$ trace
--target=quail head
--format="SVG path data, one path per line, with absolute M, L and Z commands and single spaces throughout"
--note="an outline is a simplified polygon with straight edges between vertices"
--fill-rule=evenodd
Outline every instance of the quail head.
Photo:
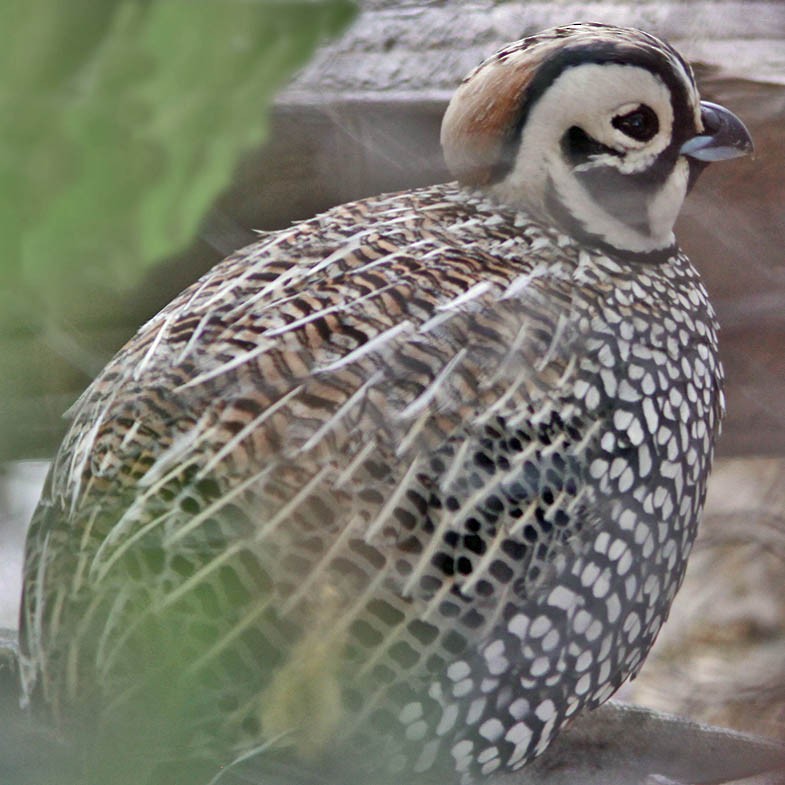
M 253 755 L 260 765 L 299 765 L 320 772 L 360 772 L 366 781 L 479 782 L 497 772 L 518 769 L 543 751 L 575 713 L 600 704 L 641 667 L 681 582 L 703 503 L 724 402 L 715 317 L 697 273 L 675 242 L 672 227 L 686 194 L 707 162 L 748 154 L 752 142 L 740 121 L 724 108 L 700 101 L 691 68 L 670 45 L 639 30 L 576 23 L 509 44 L 467 76 L 447 108 L 441 135 L 446 161 L 457 181 L 348 203 L 255 242 L 221 262 L 140 329 L 76 403 L 28 536 L 21 628 L 24 686 L 29 699 L 64 735 L 85 747 L 85 764 L 105 774 L 119 759 L 134 761 L 136 782 L 149 781 L 168 760 L 200 759 L 207 768 Z

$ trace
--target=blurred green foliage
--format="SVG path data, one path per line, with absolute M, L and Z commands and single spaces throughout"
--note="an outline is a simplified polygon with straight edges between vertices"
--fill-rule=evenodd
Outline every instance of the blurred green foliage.
M 255 0 L 4 0 L 0 14 L 0 73 L 5 75 L 1 94 L 3 209 L 0 215 L 4 274 L 51 296 L 57 288 L 93 278 L 113 286 L 134 282 L 143 268 L 182 248 L 191 239 L 207 207 L 228 183 L 239 155 L 263 138 L 265 109 L 274 91 L 325 35 L 335 33 L 350 17 L 353 5 L 347 0 L 323 0 L 319 2 Z
M 323 39 L 340 31 L 354 15 L 355 0 L 4 0 L 0 5 L 0 353 L 0 419 L 0 433 L 9 398 L 38 394 L 40 372 L 27 366 L 29 350 L 8 344 L 9 336 L 58 331 L 107 295 L 109 300 L 138 282 L 148 267 L 187 246 L 210 204 L 228 184 L 241 154 L 264 139 L 266 110 L 276 91 Z

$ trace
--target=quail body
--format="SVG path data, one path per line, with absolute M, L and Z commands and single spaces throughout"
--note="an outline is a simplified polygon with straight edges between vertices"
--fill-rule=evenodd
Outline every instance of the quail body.
M 724 401 L 715 316 L 697 272 L 676 245 L 671 228 L 688 189 L 705 162 L 747 153 L 752 145 L 740 121 L 720 106 L 701 104 L 689 66 L 669 45 L 641 31 L 580 23 L 510 44 L 467 76 L 447 110 L 441 134 L 447 163 L 458 181 L 349 203 L 257 241 L 225 259 L 139 330 L 76 403 L 29 533 L 21 623 L 25 692 L 61 731 L 98 739 L 129 738 L 153 760 L 196 754 L 217 763 L 248 754 L 326 767 L 348 763 L 369 776 L 473 783 L 523 765 L 544 750 L 574 714 L 603 702 L 642 665 L 680 585 L 702 507 Z

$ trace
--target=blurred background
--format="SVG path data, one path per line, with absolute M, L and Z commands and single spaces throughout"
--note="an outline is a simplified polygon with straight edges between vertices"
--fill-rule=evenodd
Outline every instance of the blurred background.
M 785 151 L 785 4 L 772 0 L 640 0 L 636 2 L 530 2 L 495 0 L 133 0 L 7 0 L 0 11 L 0 200 L 0 626 L 15 626 L 23 536 L 46 466 L 64 431 L 63 413 L 109 358 L 144 321 L 225 254 L 255 239 L 254 230 L 280 228 L 345 200 L 447 179 L 438 144 L 440 117 L 460 77 L 502 44 L 555 24 L 592 20 L 639 27 L 669 39 L 694 65 L 704 98 L 726 105 L 746 120 L 756 144 L 756 156 L 707 170 L 685 205 L 676 235 L 705 278 L 720 318 L 729 408 L 703 530 L 671 619 L 638 680 L 622 689 L 623 698 L 686 716 L 782 737 L 785 726 Z

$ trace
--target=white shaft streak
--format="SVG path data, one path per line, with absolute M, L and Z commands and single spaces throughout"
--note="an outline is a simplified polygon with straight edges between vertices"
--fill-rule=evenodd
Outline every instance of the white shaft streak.
M 101 510 L 100 506 L 96 506 L 90 513 L 84 526 L 80 540 L 79 554 L 77 564 L 71 577 L 71 583 L 72 591 L 76 592 L 83 582 L 83 576 L 89 560 L 89 556 L 91 549 L 90 540 L 93 536 L 93 528 Z
M 149 482 L 145 482 L 147 475 L 143 476 L 139 482 L 139 488 L 145 488 L 143 493 L 137 495 L 132 503 L 107 533 L 94 557 L 91 573 L 93 573 L 103 554 L 124 531 L 129 526 L 134 527 L 138 525 L 138 516 L 144 513 L 146 502 L 157 494 L 171 481 L 179 476 L 183 470 L 184 466 L 182 462 L 178 461 L 172 464 L 167 473 L 163 474 L 158 473 Z M 213 429 L 207 429 L 198 441 L 191 441 L 191 447 L 195 451 L 198 443 L 211 434 Z M 154 520 L 159 523 L 165 520 L 166 516 L 160 516 Z M 150 469 L 155 469 L 157 462 Z M 133 535 L 138 536 L 138 532 Z
M 70 517 L 74 517 L 79 499 L 83 473 L 89 461 L 98 433 L 109 410 L 113 404 L 119 388 L 115 387 L 107 397 L 84 438 L 79 440 L 78 447 L 74 449 L 67 473 L 70 499 Z
M 404 613 L 404 619 L 394 627 L 390 629 L 384 639 L 383 644 L 377 646 L 372 656 L 366 660 L 358 673 L 358 677 L 362 677 L 370 673 L 375 665 L 385 657 L 392 646 L 401 639 L 401 634 L 407 626 L 410 618 Z M 439 589 L 427 600 L 427 604 L 418 611 L 416 618 L 424 622 L 428 620 L 433 613 L 440 605 L 443 599 L 449 594 L 453 587 L 455 580 L 451 577 L 446 577 Z M 360 716 L 367 716 L 375 706 L 379 699 L 383 695 L 387 685 L 380 685 L 378 689 L 364 700 Z
M 115 657 L 123 651 L 123 644 L 130 636 L 132 632 L 139 625 L 133 624 L 126 627 L 120 627 L 120 637 L 114 641 L 114 646 L 111 651 L 107 651 L 112 635 L 118 628 L 115 619 L 123 625 L 122 607 L 128 599 L 127 589 L 121 589 L 114 595 L 111 607 L 106 616 L 106 620 L 102 627 L 101 634 L 96 646 L 96 660 L 101 677 L 108 672 Z M 92 616 L 92 607 L 82 618 L 82 628 L 86 629 L 88 625 L 83 623 Z M 80 648 L 72 645 L 72 651 Z
M 185 669 L 185 675 L 192 675 L 196 673 L 203 667 L 208 664 L 238 638 L 247 629 L 256 622 L 259 618 L 270 606 L 274 600 L 274 596 L 270 595 L 263 601 L 258 600 L 251 604 L 249 609 L 240 619 L 233 622 L 229 630 L 210 647 L 198 658 Z
M 240 300 L 235 308 L 228 312 L 228 316 L 234 316 L 239 313 L 252 311 L 255 304 L 269 297 L 270 302 L 255 310 L 260 313 L 274 303 L 284 302 L 299 295 L 293 294 L 286 297 L 275 297 L 276 293 L 305 276 L 307 269 L 297 265 L 293 264 L 274 279 L 255 293 Z
M 442 311 L 437 313 L 419 326 L 418 333 L 425 334 L 431 331 L 452 319 L 458 314 L 454 311 Z
M 370 439 L 362 448 L 351 460 L 344 470 L 340 473 L 335 482 L 334 488 L 339 489 L 346 485 L 365 460 L 374 452 L 379 448 L 375 440 Z
M 273 344 L 268 341 L 264 341 L 259 345 L 249 351 L 236 356 L 221 365 L 204 372 L 189 380 L 189 381 L 174 388 L 174 392 L 178 393 L 203 383 L 228 372 L 231 370 L 249 362 L 270 349 Z
M 33 596 L 29 602 L 23 604 L 23 611 L 25 615 L 26 627 L 30 634 L 29 648 L 40 653 L 40 660 L 37 664 L 21 654 L 20 659 L 22 666 L 21 672 L 24 695 L 24 703 L 28 703 L 36 680 L 36 667 L 39 672 L 45 698 L 48 698 L 47 686 L 50 682 L 48 671 L 47 649 L 44 645 L 43 624 L 48 598 L 44 590 L 46 583 L 46 570 L 51 532 L 49 530 L 44 537 L 35 571 Z M 56 634 L 57 616 L 53 614 L 50 621 L 51 626 L 47 633 L 52 635 Z M 29 580 L 25 590 L 29 592 Z
M 126 448 L 133 442 L 139 430 L 143 424 L 141 420 L 136 420 L 128 429 L 123 438 L 121 444 L 121 448 Z
M 511 526 L 501 526 L 481 559 L 474 568 L 470 577 L 462 586 L 462 592 L 469 593 L 484 575 L 497 554 L 502 542 L 520 532 L 535 516 L 537 508 L 543 502 L 539 493 L 535 488 L 530 501 L 520 518 L 513 520 Z M 509 482 L 515 481 L 523 464 L 531 457 L 535 455 L 540 446 L 539 442 L 532 442 L 529 446 L 515 457 L 509 469 L 497 481 L 489 484 L 487 492 L 495 490 Z M 554 441 L 551 451 L 555 450 L 557 443 L 561 444 L 567 438 L 563 435 Z
M 359 310 L 359 306 L 369 300 L 377 298 L 386 291 L 395 288 L 398 284 L 393 282 L 376 289 L 355 299 L 352 299 L 341 305 L 327 307 L 316 311 L 301 318 L 278 327 L 270 328 L 262 332 L 262 337 L 269 338 L 278 336 L 294 330 L 333 313 L 345 313 Z
M 535 367 L 538 371 L 543 371 L 555 355 L 565 329 L 569 321 L 567 317 L 563 314 L 559 314 L 551 339 L 548 349 L 545 355 L 536 362 Z
M 443 249 L 440 247 L 435 248 L 423 254 L 418 253 L 420 249 L 429 245 L 433 245 L 433 240 L 427 238 L 415 242 L 408 246 L 403 254 L 397 248 L 394 252 L 387 253 L 355 269 L 348 271 L 352 276 L 358 275 L 390 262 L 398 257 L 410 258 L 412 252 L 417 251 L 419 260 L 423 261 L 434 256 L 439 254 Z
M 404 456 L 414 442 L 429 420 L 431 416 L 431 412 L 426 408 L 409 428 L 407 432 L 398 445 L 396 449 L 396 457 L 400 459 Z
M 255 536 L 256 541 L 262 541 L 272 533 L 284 520 L 290 516 L 319 485 L 333 468 L 330 464 L 325 464 L 319 471 L 315 473 L 301 489 L 274 515 L 272 519 L 264 523 Z
M 428 387 L 397 416 L 401 419 L 407 419 L 416 415 L 431 404 L 438 394 L 441 387 L 457 365 L 461 362 L 468 352 L 468 348 L 464 347 L 458 351 L 435 377 Z
M 472 446 L 472 442 L 468 437 L 461 441 L 459 446 L 455 452 L 448 469 L 443 475 L 440 481 L 440 487 L 442 491 L 446 493 L 450 491 L 453 484 L 463 469 L 467 453 Z
M 159 345 L 168 332 L 170 326 L 176 321 L 179 316 L 179 311 L 174 311 L 166 316 L 158 330 L 155 336 L 143 357 L 135 366 L 133 372 L 133 380 L 138 381 L 145 369 L 153 357 Z
M 406 320 L 386 330 L 370 339 L 346 355 L 331 363 L 316 369 L 316 372 L 323 373 L 328 373 L 339 369 L 354 362 L 372 352 L 381 350 L 386 344 L 399 335 L 404 332 L 412 330 L 412 323 Z
M 485 380 L 481 382 L 481 389 L 491 389 L 505 375 L 509 373 L 511 364 L 516 360 L 522 360 L 517 354 L 523 345 L 528 333 L 529 325 L 525 320 L 519 328 L 505 355 L 500 362 L 497 370 Z M 519 383 L 511 386 L 505 394 L 500 397 L 481 417 L 483 421 L 488 420 L 487 411 L 493 414 L 505 403 L 518 387 L 520 382 L 526 375 L 526 369 L 521 362 L 522 367 L 518 371 L 518 377 Z
M 344 245 L 339 246 L 335 251 L 322 259 L 307 270 L 308 275 L 312 275 L 320 272 L 334 263 L 344 259 L 364 246 L 367 242 L 368 238 L 379 234 L 379 228 L 373 224 L 369 229 L 357 233 L 352 236 L 351 240 Z M 406 216 L 389 221 L 388 226 L 406 221 Z
M 489 281 L 481 281 L 468 289 L 459 295 L 437 306 L 437 311 L 443 311 L 455 309 L 459 309 L 464 305 L 481 296 L 494 287 Z
M 147 501 L 158 493 L 169 482 L 177 478 L 183 470 L 185 463 L 182 458 L 188 454 L 198 454 L 197 446 L 215 430 L 213 429 L 198 430 L 198 422 L 194 429 L 183 436 L 182 440 L 176 440 L 156 461 L 139 481 L 139 487 L 145 489 L 143 493 L 139 494 L 106 534 L 93 558 L 89 574 L 96 581 L 102 580 L 111 566 L 129 546 L 157 526 L 164 524 L 176 510 L 171 509 L 153 519 L 143 527 L 133 532 L 122 548 L 118 549 L 98 572 L 104 555 L 119 538 L 125 534 L 128 527 L 136 528 L 139 523 L 138 516 L 144 513 Z M 199 438 L 195 439 L 189 434 L 199 431 Z
M 171 606 L 184 596 L 188 595 L 198 584 L 205 580 L 208 576 L 222 565 L 231 560 L 236 554 L 249 547 L 250 543 L 244 540 L 238 540 L 219 553 L 199 570 L 195 572 L 186 580 L 166 595 L 162 600 L 151 607 L 150 611 L 160 612 Z M 305 491 L 310 492 L 312 485 L 322 479 L 321 474 L 330 467 L 324 467 L 305 487 Z M 228 495 L 219 500 L 222 504 L 228 503 L 236 492 L 245 489 L 246 483 L 233 491 L 232 496 Z M 257 542 L 263 539 L 270 532 L 270 523 L 265 530 L 258 533 L 254 538 Z M 252 479 L 257 480 L 269 473 L 273 467 L 268 467 Z M 298 497 L 303 498 L 302 490 Z
M 329 647 L 342 640 L 345 632 L 355 621 L 361 615 L 370 599 L 379 596 L 378 591 L 380 584 L 388 578 L 389 568 L 389 561 L 385 561 L 384 565 L 375 573 L 373 578 L 368 584 L 357 596 L 354 602 L 348 607 L 343 609 L 339 620 L 329 627 L 321 643 Z
M 525 382 L 531 378 L 528 368 L 523 368 L 509 385 L 506 391 L 483 412 L 476 418 L 476 423 L 479 425 L 486 423 L 497 415 L 506 405 L 511 398 L 517 393 L 519 389 Z M 526 408 L 523 406 L 522 411 L 524 415 L 528 413 Z
M 303 579 L 297 588 L 282 604 L 279 611 L 280 616 L 283 617 L 295 607 L 317 581 L 324 580 L 329 566 L 334 556 L 339 555 L 351 533 L 357 530 L 358 519 L 350 515 L 346 515 L 347 521 L 339 533 L 333 539 L 329 547 L 320 557 L 316 563 L 310 566 L 308 575 Z
M 160 482 L 164 477 L 171 478 L 173 470 L 175 475 L 184 469 L 187 464 L 186 456 L 199 456 L 198 447 L 207 439 L 214 435 L 216 428 L 207 426 L 213 414 L 208 409 L 190 429 L 174 437 L 170 445 L 159 455 L 151 466 L 139 480 L 139 487 L 148 489 L 154 487 L 160 488 Z M 142 498 L 147 498 L 149 494 L 145 493 Z
M 371 544 L 374 538 L 382 528 L 405 493 L 411 486 L 412 482 L 420 463 L 419 459 L 414 459 L 405 474 L 401 479 L 375 518 L 369 525 L 365 533 L 364 538 L 366 543 Z
M 223 283 L 208 299 L 201 303 L 199 307 L 205 310 L 208 314 L 213 312 L 217 303 L 221 301 L 229 302 L 238 296 L 233 294 L 234 289 L 242 288 L 248 279 L 254 275 L 260 273 L 265 265 L 258 262 L 250 262 L 247 258 L 243 261 L 246 263 L 242 272 L 238 275 L 234 275 L 227 277 Z M 268 242 L 270 248 L 275 246 L 279 240 L 277 239 Z M 245 304 L 244 298 L 240 297 L 240 302 Z M 275 261 L 275 259 L 270 259 L 268 256 L 269 261 Z
M 528 272 L 520 275 L 513 279 L 502 294 L 500 298 L 502 300 L 517 298 L 519 294 L 529 287 L 532 282 L 536 279 L 544 276 L 547 272 L 547 268 L 544 264 L 540 264 Z
M 177 310 L 183 313 L 190 313 L 194 308 L 195 304 L 202 295 L 206 288 L 208 288 L 214 279 L 212 273 L 208 271 L 195 286 L 194 290 L 190 295 L 185 303 L 180 306 Z M 211 302 L 212 298 L 208 298 L 207 302 Z
M 201 525 L 213 515 L 219 511 L 235 498 L 253 486 L 263 482 L 277 465 L 273 463 L 263 468 L 263 469 L 232 488 L 225 494 L 206 507 L 202 511 L 185 522 L 175 531 L 163 539 L 163 549 L 168 550 L 177 542 L 187 536 L 195 529 Z
M 347 399 L 323 425 L 319 427 L 300 449 L 299 452 L 303 453 L 311 450 L 332 430 L 338 425 L 351 409 L 355 407 L 365 396 L 369 388 L 378 383 L 383 376 L 382 371 L 377 371 L 362 385 L 351 395 Z
M 102 582 L 114 564 L 140 540 L 154 529 L 162 525 L 177 513 L 176 508 L 170 508 L 137 529 L 114 550 L 109 557 L 103 560 L 104 555 L 109 549 L 112 543 L 117 540 L 123 524 L 130 522 L 138 523 L 133 516 L 125 515 L 114 525 L 94 555 L 89 572 L 90 577 L 95 584 Z
M 461 586 L 461 590 L 464 595 L 469 595 L 480 580 L 484 578 L 488 569 L 497 556 L 503 541 L 509 539 L 533 519 L 540 501 L 539 496 L 535 496 L 529 503 L 520 518 L 514 521 L 514 525 L 508 530 L 504 526 L 500 526 L 479 562 L 473 568 L 471 574 Z
M 168 593 L 155 604 L 154 609 L 158 613 L 173 605 L 180 599 L 188 594 L 211 573 L 230 560 L 237 554 L 248 547 L 248 543 L 243 540 L 238 540 L 219 553 L 211 560 Z
M 312 322 L 325 317 L 333 313 L 343 312 L 346 306 L 342 305 L 334 305 L 313 312 L 305 316 L 277 327 L 267 328 L 261 335 L 262 338 L 272 338 L 295 330 Z
M 185 345 L 173 362 L 173 366 L 178 366 L 183 362 L 190 352 L 194 349 L 201 338 L 204 328 L 215 313 L 211 311 L 206 311 L 197 324 Z
M 208 474 L 245 439 L 252 435 L 260 428 L 262 424 L 287 404 L 304 389 L 304 385 L 298 385 L 265 409 L 256 417 L 248 423 L 223 445 L 221 449 L 215 452 L 211 458 L 199 471 L 196 479 L 201 479 Z

